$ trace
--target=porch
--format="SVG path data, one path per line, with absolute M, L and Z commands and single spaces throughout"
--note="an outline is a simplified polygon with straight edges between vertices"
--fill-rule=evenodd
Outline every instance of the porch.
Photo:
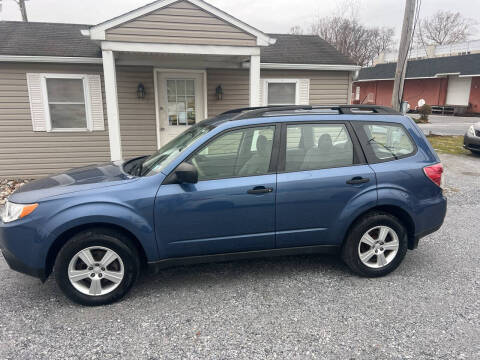
M 103 71 L 111 160 L 118 160 L 151 152 L 163 145 L 190 126 L 208 117 L 213 116 L 234 107 L 260 106 L 260 61 L 259 48 L 228 49 L 228 53 L 215 48 L 216 54 L 204 54 L 208 51 L 212 51 L 212 47 L 195 46 L 197 53 L 165 52 L 172 49 L 164 49 L 162 53 L 131 51 L 119 50 L 115 43 L 102 45 Z M 136 92 L 139 86 L 145 88 L 143 94 Z M 183 51 L 193 52 L 195 49 L 190 48 Z

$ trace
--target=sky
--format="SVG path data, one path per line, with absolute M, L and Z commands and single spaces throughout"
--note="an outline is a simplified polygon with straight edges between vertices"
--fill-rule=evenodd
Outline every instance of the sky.
M 327 16 L 338 10 L 340 4 L 346 0 L 206 0 L 211 4 L 221 9 L 266 33 L 288 33 L 291 27 L 297 25 L 307 27 L 315 16 Z M 27 11 L 30 21 L 75 23 L 86 24 L 96 24 L 151 2 L 153 0 L 27 0 Z M 395 28 L 396 38 L 400 36 L 405 0 L 356 0 L 360 3 L 358 14 L 364 24 L 375 26 L 386 26 Z M 440 9 L 455 11 L 480 23 L 480 0 L 422 0 L 421 17 L 428 16 Z M 0 20 L 20 20 L 21 16 L 16 3 L 12 0 L 0 0 L 3 5 Z M 473 38 L 480 38 L 480 27 L 477 26 L 479 34 Z

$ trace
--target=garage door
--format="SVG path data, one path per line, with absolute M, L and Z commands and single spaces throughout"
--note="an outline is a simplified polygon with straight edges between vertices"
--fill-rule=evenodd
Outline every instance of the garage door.
M 468 106 L 470 92 L 471 86 L 471 77 L 467 77 L 449 76 L 448 82 L 448 86 L 446 104 L 449 105 L 457 105 Z

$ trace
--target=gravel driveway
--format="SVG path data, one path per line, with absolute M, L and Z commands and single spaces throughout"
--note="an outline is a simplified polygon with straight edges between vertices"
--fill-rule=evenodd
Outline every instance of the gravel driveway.
M 192 266 L 166 270 L 159 275 L 144 276 L 124 302 L 100 308 L 87 308 L 74 305 L 63 298 L 52 279 L 42 286 L 38 280 L 10 271 L 0 256 L 0 359 L 176 359 L 271 359 L 275 358 L 294 359 L 322 358 L 353 359 L 478 359 L 480 355 L 480 251 L 478 234 L 480 211 L 480 159 L 467 156 L 460 157 L 444 155 L 442 159 L 447 168 L 446 185 L 449 202 L 448 214 L 442 230 L 422 240 L 417 250 L 409 252 L 403 264 L 392 275 L 378 279 L 363 279 L 352 275 L 336 257 L 307 256 Z

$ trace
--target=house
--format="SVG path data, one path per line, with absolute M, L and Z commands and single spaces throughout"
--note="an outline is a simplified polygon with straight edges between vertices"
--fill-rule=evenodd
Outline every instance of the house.
M 414 49 L 408 62 L 404 90 L 403 100 L 408 102 L 411 108 L 415 109 L 420 104 L 427 103 L 440 113 L 445 111 L 459 113 L 467 112 L 480 113 L 480 41 L 463 43 L 433 47 L 429 47 L 426 52 L 421 49 Z M 364 104 L 373 104 L 391 106 L 392 95 L 396 64 L 392 59 L 396 59 L 396 54 L 387 54 L 387 56 L 381 55 L 375 66 L 361 69 L 354 85 L 353 103 Z
M 0 178 L 16 177 L 33 178 L 88 164 L 129 158 L 149 154 L 195 123 L 233 108 L 277 104 L 345 104 L 350 102 L 353 73 L 360 68 L 319 37 L 264 33 L 201 0 L 160 0 L 94 26 L 51 23 L 0 22 Z

